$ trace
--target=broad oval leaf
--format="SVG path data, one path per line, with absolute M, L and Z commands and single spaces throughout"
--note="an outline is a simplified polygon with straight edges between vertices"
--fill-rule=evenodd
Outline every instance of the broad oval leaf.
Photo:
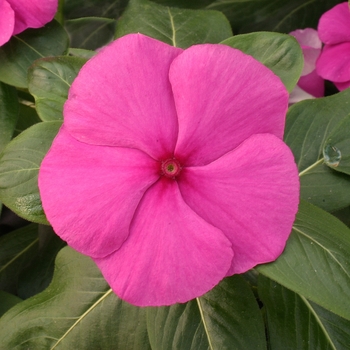
M 0 320 L 0 332 L 1 346 L 5 349 L 17 350 L 22 349 L 76 349 L 93 350 L 126 349 L 145 350 L 150 349 L 146 326 L 146 309 L 133 306 L 122 301 L 112 292 L 94 263 L 90 258 L 80 254 L 69 247 L 65 247 L 57 254 L 55 271 L 53 281 L 47 289 L 39 294 L 18 304 L 7 312 Z
M 4 148 L 11 139 L 13 135 L 18 118 L 19 105 L 16 90 L 12 87 L 4 84 L 0 82 L 0 155 Z
M 62 55 L 68 49 L 68 36 L 64 29 L 56 21 L 52 21 L 44 27 L 39 29 L 29 29 L 11 38 L 11 40 L 0 48 L 0 80 L 8 84 L 23 88 L 27 88 L 27 71 L 31 64 L 37 59 L 52 56 Z
M 77 57 L 61 56 L 63 57 L 53 57 L 36 60 L 34 64 L 30 68 L 28 73 L 29 91 L 35 98 L 37 112 L 40 118 L 44 121 L 63 120 L 63 106 L 68 96 L 68 91 L 73 81 L 76 77 L 80 69 L 87 60 L 83 58 Z
M 39 241 L 38 236 L 38 224 L 31 224 L 6 234 L 0 238 L 0 289 L 12 293 L 17 293 L 18 280 L 20 274 L 35 256 L 38 250 Z
M 303 68 L 303 55 L 300 46 L 295 39 L 289 35 L 276 33 L 260 32 L 256 33 L 237 35 L 222 42 L 222 43 L 240 50 L 252 56 L 274 72 L 278 76 L 279 76 L 289 92 L 291 92 L 298 81 Z
M 331 133 L 328 138 L 325 142 L 323 149 L 323 156 L 325 164 L 333 169 L 350 175 L 350 113 L 347 117 L 346 116 Z
M 0 290 L 0 301 L 1 299 L 0 308 L 0 317 L 11 308 L 23 300 L 12 294 L 6 292 L 2 290 Z
M 332 133 L 337 127 L 350 113 L 350 105 L 348 102 L 350 98 L 350 89 L 349 89 L 331 96 L 312 100 L 308 100 L 302 101 L 292 106 L 289 110 L 287 116 L 284 140 L 292 150 L 300 173 L 301 193 L 301 198 L 322 208 L 328 211 L 332 211 L 343 208 L 350 205 L 350 178 L 347 176 L 330 168 L 326 165 L 323 153 L 323 149 L 328 139 Z
M 4 204 L 18 215 L 30 221 L 39 223 L 48 224 L 47 220 L 42 208 L 37 181 L 39 168 L 42 160 L 49 149 L 53 140 L 56 135 L 61 124 L 60 120 L 36 124 L 23 132 L 9 143 L 5 149 L 0 160 L 0 199 Z
M 301 296 L 271 280 L 260 275 L 259 280 L 259 296 L 263 303 L 267 321 L 267 331 L 269 342 L 269 347 L 271 350 L 292 349 L 344 350 L 349 349 L 348 344 L 350 344 L 350 321 L 334 314 Z
M 179 304 L 168 307 L 148 308 L 147 313 L 147 320 L 150 342 L 153 350 L 164 350 L 179 349 L 186 350 L 211 349 L 240 349 L 251 350 L 266 349 L 266 343 L 262 316 L 254 296 L 250 288 L 241 276 L 236 275 L 225 279 L 217 286 L 203 296 L 185 304 Z
M 293 291 L 344 318 L 350 321 L 350 305 L 349 301 L 350 289 L 350 230 L 347 226 L 330 214 L 304 201 L 301 201 L 298 214 L 284 252 L 275 262 L 258 266 L 257 270 L 264 275 Z
M 194 44 L 209 43 L 218 43 L 233 35 L 229 23 L 223 14 L 217 11 L 192 10 L 167 7 L 145 0 L 131 0 L 127 8 L 120 19 L 117 24 L 116 37 L 120 37 L 132 33 L 141 33 L 177 47 L 186 48 Z

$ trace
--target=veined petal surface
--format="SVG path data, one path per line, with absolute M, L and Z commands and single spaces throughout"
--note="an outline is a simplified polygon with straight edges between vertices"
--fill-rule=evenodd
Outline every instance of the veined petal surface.
M 182 198 L 175 180 L 163 178 L 149 189 L 142 200 L 133 221 L 128 239 L 119 250 L 102 259 L 94 259 L 110 286 L 119 297 L 135 305 L 142 306 L 150 306 L 169 305 L 178 302 L 184 302 L 202 295 L 214 287 L 226 274 L 231 265 L 233 253 L 231 244 L 222 232 L 205 221 L 189 208 Z
M 172 91 L 168 76 L 170 65 L 174 58 L 180 54 L 182 50 L 140 34 L 130 34 L 118 39 L 103 49 L 84 66 L 73 83 L 69 92 L 69 97 L 64 108 L 64 121 L 70 133 L 78 140 L 92 144 L 128 147 L 141 149 L 153 157 L 158 159 L 163 158 L 173 153 L 178 131 L 178 124 Z
M 13 10 L 10 4 L 5 0 L 0 0 L 0 46 L 1 46 L 7 42 L 8 42 L 11 37 L 13 33 L 15 20 L 15 15 Z
M 19 33 L 23 31 L 28 28 L 39 28 L 43 26 L 49 22 L 53 19 L 57 10 L 58 4 L 58 0 L 44 0 L 46 1 L 38 0 L 7 0 L 15 12 L 15 22 L 14 35 Z
M 274 73 L 250 56 L 225 45 L 216 45 L 206 44 L 193 46 L 186 50 L 173 61 L 170 70 L 170 80 L 172 85 L 179 122 L 179 134 L 175 152 L 176 157 L 185 161 L 186 165 L 201 165 L 209 163 L 236 147 L 244 140 L 253 134 L 260 133 L 271 133 L 282 139 L 285 122 L 285 116 L 288 106 L 288 93 L 281 81 Z
M 320 19 L 318 25 L 318 33 L 320 38 L 323 43 L 328 44 L 336 44 L 348 41 L 350 41 L 350 13 L 349 6 L 348 2 L 344 2 L 335 6 L 331 9 L 323 14 Z
M 204 166 L 184 168 L 179 179 L 179 187 L 185 201 L 190 207 L 209 223 L 218 228 L 230 239 L 235 254 L 228 275 L 245 272 L 258 264 L 273 261 L 281 254 L 292 228 L 299 202 L 299 180 L 297 167 L 290 149 L 276 136 L 268 134 L 258 134 L 251 137 L 244 142 L 237 148 L 210 164 Z
M 82 253 L 94 257 L 102 257 L 116 250 L 123 244 L 129 233 L 129 227 L 137 207 L 146 190 L 159 178 L 159 164 L 140 150 L 115 147 L 97 146 L 82 143 L 71 137 L 63 126 L 54 141 L 50 150 L 42 162 L 39 174 L 39 187 L 44 210 L 56 233 L 72 247 Z
M 317 73 L 322 77 L 333 82 L 345 82 L 350 80 L 350 41 L 335 45 L 325 45 L 321 54 L 316 63 Z M 350 21 L 349 24 L 350 27 Z

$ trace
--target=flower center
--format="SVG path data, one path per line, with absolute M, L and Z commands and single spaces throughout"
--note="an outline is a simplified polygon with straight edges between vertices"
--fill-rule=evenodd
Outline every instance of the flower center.
M 170 178 L 174 178 L 180 173 L 182 168 L 178 160 L 174 158 L 172 158 L 161 162 L 161 174 L 165 176 Z

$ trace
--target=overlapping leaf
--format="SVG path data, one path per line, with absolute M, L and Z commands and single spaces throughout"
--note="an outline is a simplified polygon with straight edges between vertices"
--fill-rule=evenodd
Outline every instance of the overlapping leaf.
M 298 214 L 285 250 L 281 256 L 273 263 L 262 265 L 257 268 L 259 272 L 293 291 L 350 321 L 350 305 L 348 301 L 350 293 L 350 229 L 332 215 L 306 202 L 301 201 Z
M 207 43 L 217 43 L 231 36 L 232 32 L 229 23 L 223 14 L 217 11 L 190 10 L 186 9 L 173 8 L 159 5 L 146 0 L 131 0 L 127 8 L 120 19 L 117 24 L 116 37 L 120 37 L 130 33 L 141 33 L 177 47 L 186 48 L 194 44 Z

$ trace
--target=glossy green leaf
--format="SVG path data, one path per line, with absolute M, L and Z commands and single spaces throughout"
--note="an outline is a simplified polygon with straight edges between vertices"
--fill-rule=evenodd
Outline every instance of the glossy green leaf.
M 251 31 L 268 31 L 288 33 L 296 29 L 301 29 L 309 27 L 317 28 L 318 21 L 321 15 L 338 3 L 344 2 L 341 0 L 307 0 L 294 0 L 292 1 L 278 0 L 215 0 L 205 8 L 221 11 L 228 17 L 233 27 L 234 32 L 244 33 Z
M 303 55 L 300 46 L 294 38 L 285 34 L 262 32 L 254 33 L 239 35 L 235 36 L 224 41 L 222 43 L 240 50 L 252 56 L 273 71 L 276 75 L 280 77 L 282 81 L 290 93 L 292 91 L 300 77 L 303 67 Z
M 48 224 L 47 220 L 42 208 L 37 181 L 39 168 L 42 160 L 49 149 L 53 140 L 62 122 L 56 121 L 36 124 L 23 132 L 9 143 L 5 149 L 0 161 L 0 199 L 4 204 L 18 215 L 30 221 L 39 223 Z
M 160 4 L 164 6 L 169 6 L 185 8 L 201 9 L 213 2 L 213 0 L 153 0 L 151 1 Z
M 240 349 L 251 350 L 266 349 L 266 344 L 263 321 L 258 305 L 250 288 L 241 276 L 234 276 L 225 279 L 211 291 L 201 297 L 184 304 L 177 304 L 169 307 L 151 308 L 147 309 L 147 320 L 150 342 L 153 350 L 164 350 L 179 349 L 186 350 L 209 349 Z
M 301 198 L 310 202 L 328 211 L 333 211 L 350 205 L 350 177 L 340 173 L 330 168 L 326 165 L 323 153 L 323 149 L 328 139 L 332 133 L 338 126 L 350 113 L 350 105 L 348 102 L 350 98 L 350 90 L 345 90 L 342 92 L 328 97 L 311 100 L 306 100 L 296 104 L 291 107 L 287 115 L 285 134 L 284 140 L 292 150 L 296 160 L 300 174 L 301 190 Z
M 106 349 L 126 349 L 145 350 L 150 349 L 148 341 L 146 326 L 146 309 L 133 306 L 122 301 L 112 292 L 94 263 L 90 258 L 80 254 L 69 247 L 64 247 L 56 257 L 56 266 L 53 281 L 45 291 L 17 305 L 6 313 L 0 320 L 0 338 L 4 348 L 13 350 L 22 349 L 82 349 L 87 350 Z
M 83 58 L 64 56 L 62 57 L 55 57 L 36 60 L 34 64 L 30 68 L 28 73 L 29 91 L 35 97 L 36 109 L 38 114 L 43 121 L 63 120 L 63 106 L 68 96 L 68 91 L 72 82 L 76 77 L 80 69 L 87 60 Z
M 29 100 L 20 98 L 19 113 L 19 115 L 15 130 L 14 136 L 18 136 L 19 134 L 33 125 L 41 122 L 41 121 L 36 111 L 35 107 L 35 103 L 33 100 L 33 102 Z
M 34 224 L 29 225 L 6 234 L 0 238 L 0 289 L 8 292 L 17 293 L 18 280 L 20 274 L 35 256 L 38 250 L 39 239 L 38 236 L 38 225 Z
M 275 262 L 257 267 L 259 272 L 293 291 L 350 321 L 350 305 L 349 301 L 350 289 L 350 229 L 340 221 L 330 214 L 306 202 L 301 201 L 298 214 L 284 252 Z
M 259 281 L 259 295 L 263 303 L 267 321 L 267 331 L 270 349 L 273 350 L 288 349 L 292 350 L 296 349 L 339 350 L 344 350 L 349 349 L 350 339 L 350 321 L 340 317 L 326 310 L 278 284 L 270 279 L 260 276 Z
M 8 84 L 23 88 L 27 88 L 27 71 L 31 64 L 37 59 L 52 56 L 62 55 L 68 49 L 68 37 L 65 31 L 56 21 L 52 21 L 44 27 L 39 29 L 29 29 L 11 38 L 11 40 L 0 48 L 0 80 Z
M 18 113 L 19 107 L 17 95 L 16 91 L 14 88 L 4 84 L 0 82 L 0 155 L 4 148 L 11 139 L 13 135 L 18 118 Z
M 326 165 L 337 171 L 343 172 L 350 175 L 350 114 L 343 119 L 341 123 L 332 131 L 328 138 L 325 142 L 323 149 L 323 157 Z
M 1 290 L 0 291 L 0 317 L 11 308 L 17 304 L 23 300 L 14 295 Z
M 84 49 L 93 50 L 100 48 L 105 45 L 109 42 L 113 40 L 116 25 L 116 21 L 112 19 L 105 18 L 91 17 L 81 18 L 66 21 L 65 26 L 66 29 L 69 34 L 71 41 L 71 47 Z
M 174 8 L 159 5 L 146 0 L 131 0 L 127 8 L 120 19 L 117 24 L 116 37 L 120 37 L 130 33 L 141 33 L 177 47 L 186 48 L 194 44 L 207 43 L 217 43 L 222 41 L 232 35 L 231 27 L 223 14 L 216 11 L 193 10 Z

